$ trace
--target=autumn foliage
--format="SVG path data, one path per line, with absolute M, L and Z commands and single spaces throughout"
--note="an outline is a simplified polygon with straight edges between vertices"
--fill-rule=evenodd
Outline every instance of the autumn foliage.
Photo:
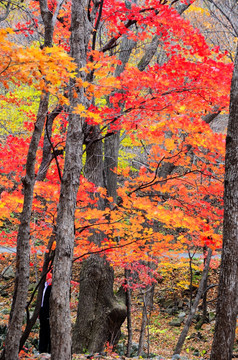
M 42 91 L 49 91 L 51 99 L 50 111 L 58 104 L 63 105 L 63 110 L 54 121 L 51 140 L 54 150 L 64 149 L 68 117 L 70 111 L 86 118 L 87 124 L 100 126 L 100 138 L 104 139 L 111 132 L 120 131 L 123 136 L 118 169 L 114 169 L 118 175 L 118 200 L 115 204 L 104 188 L 98 188 L 81 174 L 75 218 L 75 259 L 81 259 L 84 254 L 103 250 L 113 265 L 124 265 L 140 259 L 154 260 L 162 253 L 195 247 L 200 248 L 206 245 L 215 250 L 221 247 L 222 202 L 224 163 L 224 135 L 213 132 L 203 118 L 216 107 L 223 112 L 227 112 L 232 66 L 225 54 L 208 46 L 203 36 L 178 14 L 176 10 L 157 0 L 150 0 L 128 6 L 122 1 L 105 0 L 103 4 L 100 35 L 95 30 L 95 41 L 91 42 L 87 66 L 77 71 L 72 58 L 68 55 L 70 30 L 70 2 L 65 3 L 61 8 L 55 31 L 53 47 L 41 49 L 37 41 L 27 45 L 19 45 L 18 35 L 27 37 L 40 30 L 38 1 L 29 2 L 33 20 L 27 23 L 21 21 L 9 29 L 0 29 L 0 53 L 2 58 L 0 75 L 2 104 L 21 109 L 21 123 L 17 131 L 12 134 L 1 132 L 0 184 L 1 192 L 0 244 L 12 247 L 16 246 L 16 237 L 23 200 L 22 180 L 24 176 L 27 151 L 36 116 L 33 99 L 28 99 L 28 108 L 24 107 L 24 99 L 18 98 L 18 93 L 24 86 L 37 95 Z M 44 181 L 36 181 L 35 186 L 31 228 L 31 241 L 32 251 L 45 251 L 55 223 L 60 186 L 59 170 L 53 158 Z M 160 36 L 159 48 L 164 57 L 164 62 L 154 59 L 144 72 L 138 69 L 137 64 L 154 36 Z M 115 69 L 121 64 L 117 52 L 118 44 L 124 35 L 135 43 L 130 59 L 120 76 L 114 77 Z M 68 85 L 71 78 L 76 96 L 78 87 L 83 87 L 89 103 L 88 107 L 81 105 L 71 109 L 68 98 Z M 88 240 L 92 230 L 104 233 L 104 240 L 100 248 Z M 97 209 L 98 197 L 107 198 L 107 208 L 102 210 Z M 41 163 L 43 143 L 43 138 L 37 155 L 36 175 Z M 64 156 L 57 156 L 59 168 L 63 170 Z M 169 164 L 172 170 L 164 178 L 163 169 Z M 82 71 L 87 73 L 87 80 L 83 81 L 79 75 Z M 54 13 L 57 2 L 51 1 L 49 5 Z

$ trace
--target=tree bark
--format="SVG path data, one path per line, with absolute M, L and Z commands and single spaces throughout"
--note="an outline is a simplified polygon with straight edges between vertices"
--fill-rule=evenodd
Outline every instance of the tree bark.
M 104 258 L 97 256 L 91 256 L 83 265 L 80 276 L 80 289 L 78 305 L 78 314 L 81 314 L 77 318 L 73 334 L 73 352 L 80 353 L 88 352 L 93 353 L 102 351 L 106 342 L 108 342 L 113 345 L 116 343 L 120 334 L 120 328 L 126 317 L 126 307 L 124 298 L 119 298 L 113 294 L 113 288 L 114 276 L 113 269 Z
M 126 269 L 125 270 L 125 276 L 127 288 L 126 291 L 126 297 L 127 315 L 127 322 L 128 336 L 127 349 L 126 356 L 129 357 L 130 357 L 132 344 L 132 334 L 133 336 L 132 327 L 131 308 L 131 288 L 130 277 L 131 273 L 130 270 Z
M 120 131 L 114 131 L 114 133 L 112 136 L 105 138 L 104 145 L 104 155 L 105 153 L 104 162 L 104 172 L 105 186 L 107 190 L 109 196 L 113 197 L 114 202 L 116 203 L 117 197 L 117 172 L 119 151 L 120 141 Z M 115 73 L 115 77 L 119 77 L 122 73 L 124 71 L 125 67 L 129 60 L 132 51 L 136 44 L 134 40 L 128 39 L 125 34 L 120 45 L 119 59 L 122 63 L 116 67 Z M 122 110 L 124 106 L 124 101 L 121 105 Z M 110 127 L 107 131 L 110 132 Z
M 102 351 L 106 341 L 114 345 L 117 340 L 117 336 L 120 332 L 120 328 L 126 317 L 126 306 L 121 303 L 113 294 L 114 275 L 112 269 L 106 259 L 103 260 L 99 257 L 94 256 L 84 262 L 80 277 L 80 284 L 79 299 L 76 323 L 73 332 L 73 352 L 79 353 L 87 351 L 93 353 Z M 108 195 L 113 197 L 116 203 L 117 174 L 112 169 L 117 168 L 120 137 L 119 131 L 104 140 L 104 149 L 101 140 L 97 140 L 100 136 L 100 130 L 98 126 L 85 126 L 86 159 L 85 170 L 85 175 L 89 181 L 93 182 L 97 186 L 106 186 Z M 135 44 L 132 40 L 128 40 L 125 36 L 122 40 L 119 58 L 122 63 L 116 67 L 115 76 L 119 76 L 123 71 Z M 94 231 L 89 239 L 100 246 L 103 235 Z M 96 194 L 99 198 L 98 205 L 98 209 L 104 209 L 106 203 Z M 107 284 L 102 286 L 102 280 Z M 103 311 L 106 305 L 107 310 Z
M 143 303 L 142 320 L 140 333 L 139 344 L 138 352 L 138 356 L 139 358 L 142 354 L 145 340 L 146 331 L 146 328 L 148 324 L 148 318 L 149 320 L 148 313 L 152 310 L 153 306 L 153 302 L 154 292 L 155 285 L 153 284 L 147 286 L 143 297 Z
M 84 261 L 80 274 L 80 287 L 78 305 L 77 318 L 73 333 L 73 352 L 81 353 L 86 351 L 90 353 L 101 352 L 107 342 L 113 345 L 118 341 L 118 337 L 120 333 L 120 328 L 126 317 L 126 305 L 113 294 L 114 273 L 112 268 L 106 259 L 99 256 L 91 256 L 88 260 Z M 93 182 L 97 186 L 103 186 L 103 160 L 102 141 L 96 141 L 100 134 L 98 126 L 87 127 L 87 132 L 86 137 L 87 141 L 86 154 L 85 175 L 89 181 Z M 100 245 L 104 235 L 92 230 L 92 234 L 88 240 Z M 99 194 L 91 194 L 99 198 L 97 205 L 99 209 L 104 209 L 106 203 L 101 199 Z
M 49 93 L 42 92 L 36 121 L 28 152 L 26 166 L 26 174 L 22 181 L 23 181 L 24 193 L 24 201 L 18 233 L 17 240 L 16 269 L 14 293 L 7 333 L 5 343 L 5 347 L 1 355 L 1 360 L 14 360 L 18 359 L 18 354 L 20 347 L 20 342 L 21 332 L 27 298 L 29 282 L 30 241 L 30 225 L 32 208 L 34 184 L 36 179 L 35 170 L 36 154 L 43 129 L 48 110 L 49 97 Z M 40 0 L 40 9 L 45 31 L 44 38 L 44 46 L 52 47 L 53 32 L 56 19 L 60 6 L 61 2 L 59 2 L 57 9 L 54 14 L 48 9 L 47 0 Z
M 237 49 L 231 86 L 230 101 L 230 110 L 226 142 L 225 175 L 224 208 L 223 239 L 223 243 L 219 286 L 217 308 L 215 331 L 210 360 L 230 360 L 232 356 L 238 308 L 238 264 L 237 260 L 238 256 L 238 185 L 237 181 L 238 171 L 238 84 L 238 47 Z
M 77 194 L 79 185 L 79 180 L 82 167 L 82 151 L 83 141 L 82 120 L 75 114 L 70 116 L 68 133 L 67 134 L 65 162 L 64 172 L 61 184 L 61 190 L 57 217 L 56 246 L 51 297 L 50 307 L 51 309 L 50 323 L 51 327 L 51 342 L 52 360 L 71 360 L 71 338 L 70 299 L 70 286 L 72 262 L 74 242 L 74 220 Z
M 30 225 L 33 196 L 33 192 L 35 181 L 35 168 L 36 154 L 41 136 L 48 108 L 49 94 L 43 93 L 40 103 L 36 122 L 28 152 L 26 167 L 26 175 L 23 180 L 24 192 L 24 201 L 23 210 L 21 216 L 21 222 L 19 228 L 17 239 L 16 270 L 13 300 L 5 343 L 5 350 L 0 359 L 13 360 L 18 359 L 19 346 L 21 334 L 21 330 L 24 317 L 25 309 L 27 299 L 29 280 L 30 242 Z
M 174 354 L 180 354 L 185 340 L 190 326 L 193 318 L 195 314 L 199 301 L 203 293 L 204 289 L 204 284 L 207 278 L 207 276 L 209 269 L 210 262 L 212 254 L 212 250 L 210 249 L 209 248 L 206 263 L 206 264 L 203 271 L 197 294 L 189 315 L 187 319 L 184 327 L 181 333 L 174 351 Z
M 84 120 L 74 113 L 74 108 L 79 104 L 86 105 L 86 99 L 83 88 L 77 88 L 77 98 L 71 91 L 70 96 L 71 111 L 69 118 L 69 123 L 66 142 L 65 161 L 64 169 L 61 186 L 57 217 L 56 244 L 51 297 L 50 302 L 51 350 L 51 360 L 71 360 L 71 329 L 70 306 L 70 286 L 72 262 L 74 243 L 74 224 L 76 201 L 79 184 L 79 180 L 82 168 L 82 150 L 84 138 L 83 131 Z M 87 15 L 87 1 L 79 0 L 72 1 L 71 19 L 71 55 L 74 59 L 79 70 L 86 65 L 89 37 L 89 23 Z M 84 72 L 80 71 L 78 75 L 85 81 L 86 76 Z M 74 84 L 72 80 L 70 89 L 74 89 Z

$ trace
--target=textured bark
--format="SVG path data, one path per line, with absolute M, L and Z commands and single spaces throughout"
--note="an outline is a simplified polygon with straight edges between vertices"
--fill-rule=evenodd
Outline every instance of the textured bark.
M 143 351 L 144 343 L 145 343 L 146 329 L 147 325 L 149 325 L 148 322 L 149 319 L 148 314 L 153 308 L 153 304 L 154 290 L 155 286 L 154 284 L 146 287 L 146 288 L 143 300 L 142 322 L 141 325 L 140 336 L 139 340 L 138 357 L 141 357 Z
M 31 141 L 28 152 L 26 167 L 26 175 L 23 180 L 24 192 L 24 202 L 17 239 L 16 270 L 13 300 L 5 343 L 5 350 L 0 359 L 13 360 L 18 359 L 19 346 L 21 334 L 21 329 L 24 316 L 28 290 L 29 280 L 29 271 L 30 249 L 29 238 L 30 240 L 30 224 L 33 196 L 33 192 L 35 181 L 35 166 L 36 154 L 41 136 L 48 108 L 48 104 L 49 94 L 43 94 L 40 102 L 37 119 Z
M 117 196 L 117 174 L 118 160 L 120 140 L 120 131 L 116 131 L 112 136 L 105 138 L 104 145 L 104 155 L 105 153 L 104 162 L 104 175 L 105 185 L 107 189 L 108 195 L 109 196 L 113 197 L 115 203 L 116 202 Z M 135 41 L 128 39 L 124 36 L 120 45 L 119 60 L 122 62 L 117 67 L 115 71 L 115 77 L 119 77 L 124 70 L 127 63 L 130 57 L 132 51 L 135 46 Z M 124 108 L 124 104 L 125 103 L 121 104 L 121 108 Z M 110 127 L 107 131 L 110 132 Z
M 74 218 L 75 214 L 76 198 L 79 185 L 79 179 L 82 167 L 82 150 L 83 140 L 82 123 L 76 114 L 70 117 L 66 145 L 65 166 L 61 186 L 61 190 L 57 216 L 56 247 L 53 276 L 53 282 L 51 296 L 51 316 L 50 320 L 52 341 L 51 342 L 52 360 L 67 360 L 71 359 L 71 329 L 70 308 L 69 304 L 70 296 L 70 289 L 71 271 L 74 241 Z
M 50 318 L 51 334 L 51 360 L 71 360 L 71 329 L 70 306 L 70 288 L 71 272 L 74 242 L 74 224 L 76 201 L 82 164 L 83 128 L 84 120 L 71 111 L 66 141 L 65 160 L 64 170 L 61 185 L 60 197 L 58 206 L 56 236 L 56 245 L 53 275 L 52 289 L 50 302 L 51 306 Z M 89 25 L 87 15 L 87 1 L 75 0 L 72 3 L 71 38 L 71 55 L 74 59 L 79 69 L 86 65 L 89 36 Z M 76 97 L 70 94 L 70 102 L 72 111 L 78 104 L 86 105 L 86 100 L 83 89 L 79 88 Z M 80 71 L 80 75 L 85 81 L 85 74 Z M 72 81 L 71 89 L 75 86 Z
M 85 176 L 89 181 L 93 183 L 98 187 L 104 187 L 103 178 L 103 156 L 102 141 L 97 139 L 101 137 L 100 128 L 99 126 L 87 126 L 86 134 L 85 135 L 87 147 L 86 145 L 86 161 L 84 171 Z M 95 243 L 100 246 L 102 241 L 104 237 L 103 233 L 99 232 L 94 229 L 90 229 L 92 234 L 89 238 L 89 240 Z M 105 201 L 101 197 L 99 193 L 96 192 L 90 196 L 93 198 L 98 198 L 97 205 L 94 204 L 90 207 L 94 208 L 96 205 L 99 210 L 104 210 L 105 206 Z
M 80 353 L 87 351 L 93 353 L 102 351 L 107 341 L 112 344 L 116 342 L 120 333 L 120 328 L 126 316 L 126 306 L 114 296 L 113 291 L 114 275 L 113 270 L 106 259 L 98 256 L 93 256 L 86 260 L 83 264 L 80 275 L 80 286 L 77 317 L 73 333 L 73 352 Z M 95 141 L 100 135 L 98 126 L 91 126 L 87 128 L 87 137 L 85 176 L 97 186 L 103 186 L 103 158 L 102 145 L 101 141 Z M 92 232 L 89 240 L 100 245 L 104 236 L 103 233 Z M 99 209 L 104 209 L 105 205 L 104 200 L 100 199 L 100 195 L 96 193 L 91 195 L 99 197 L 98 206 Z
M 120 137 L 120 133 L 118 130 L 116 133 L 109 137 L 105 139 L 104 146 L 105 151 L 104 170 L 105 185 L 107 189 L 108 195 L 109 196 L 113 197 L 114 202 L 116 202 L 117 196 L 117 173 L 118 159 L 119 153 Z
M 238 49 L 237 49 L 230 94 L 230 110 L 226 142 L 225 175 L 224 210 L 223 239 L 223 244 L 220 277 L 218 297 L 217 308 L 217 313 L 214 337 L 211 354 L 211 360 L 230 360 L 232 356 L 236 324 L 236 319 L 238 311 L 238 264 L 237 260 L 238 256 L 238 184 L 237 180 L 238 174 L 238 87 Z
M 155 35 L 152 40 L 152 41 L 149 46 L 146 50 L 143 56 L 137 66 L 140 71 L 144 71 L 145 69 L 149 64 L 154 56 L 157 52 L 158 46 L 160 42 L 160 38 L 162 38 L 158 35 Z
M 213 250 L 209 249 L 206 261 L 206 264 L 203 271 L 202 276 L 197 293 L 195 300 L 190 311 L 190 313 L 187 319 L 184 327 L 181 333 L 175 348 L 174 353 L 175 354 L 180 354 L 185 340 L 187 335 L 194 316 L 198 305 L 204 290 L 204 285 L 206 281 L 209 269 L 211 257 L 212 255 L 212 251 Z
M 221 109 L 219 107 L 215 106 L 214 107 L 211 112 L 207 114 L 204 117 L 203 115 L 203 120 L 208 124 L 209 124 L 221 113 Z
M 29 245 L 30 233 L 30 224 L 32 208 L 33 194 L 35 179 L 35 168 L 36 154 L 43 129 L 44 124 L 48 110 L 49 94 L 43 92 L 41 96 L 36 122 L 28 152 L 26 166 L 26 175 L 23 180 L 24 192 L 24 199 L 23 210 L 21 216 L 17 240 L 16 268 L 15 283 L 13 299 L 7 333 L 5 343 L 5 347 L 1 355 L 1 360 L 14 360 L 18 359 L 18 354 L 20 346 L 20 342 L 21 332 L 27 298 L 29 279 L 29 277 L 30 243 Z M 54 15 L 49 11 L 46 0 L 40 0 L 40 8 L 45 30 L 44 39 L 44 45 L 49 47 L 52 45 L 52 41 L 54 26 L 60 5 L 57 8 Z
M 89 260 L 85 261 L 83 267 L 80 278 L 80 283 L 79 302 L 77 314 L 77 318 L 73 333 L 73 352 L 85 352 L 86 350 L 93 353 L 102 351 L 107 341 L 114 345 L 120 332 L 120 328 L 126 317 L 126 306 L 121 303 L 113 294 L 113 286 L 114 278 L 113 271 L 108 262 L 98 257 L 91 257 Z M 93 182 L 97 186 L 106 186 L 109 195 L 116 201 L 117 175 L 112 169 L 117 168 L 120 132 L 116 132 L 113 136 L 107 137 L 104 142 L 104 163 L 103 160 L 103 150 L 101 141 L 97 140 L 100 136 L 100 129 L 96 126 L 85 126 L 86 157 L 85 175 L 89 181 Z M 116 67 L 115 76 L 119 76 L 122 72 L 129 58 L 135 43 L 124 36 L 121 45 L 119 58 L 122 63 Z M 104 237 L 102 233 L 95 232 L 91 235 L 90 240 L 100 245 L 102 238 Z M 102 210 L 105 206 L 104 200 L 97 194 L 93 195 L 99 197 L 98 208 Z
M 191 4 L 195 1 L 193 0 L 189 0 L 185 3 L 183 2 L 179 2 L 175 7 L 175 8 L 180 15 L 186 10 L 188 9 L 190 5 L 193 5 Z
M 127 286 L 126 293 L 126 297 L 127 315 L 127 322 L 128 336 L 127 351 L 126 356 L 129 357 L 130 357 L 132 345 L 132 338 L 133 334 L 132 330 L 132 326 L 131 307 L 131 293 L 130 274 L 130 270 L 126 269 L 125 270 L 125 277 Z
M 86 160 L 85 167 L 84 171 L 85 175 L 89 181 L 94 183 L 97 186 L 103 186 L 103 156 L 102 141 L 97 139 L 101 138 L 100 126 L 88 126 L 87 131 L 85 135 L 86 141 Z
M 77 319 L 74 330 L 73 337 L 73 352 L 82 353 L 86 351 L 90 353 L 101 352 L 103 349 L 106 342 L 113 344 L 117 341 L 121 325 L 126 317 L 126 310 L 125 299 L 118 299 L 113 293 L 113 284 L 114 278 L 113 269 L 104 258 L 97 256 L 93 256 L 85 262 L 81 271 L 80 280 L 80 289 L 78 305 L 78 313 L 81 315 Z

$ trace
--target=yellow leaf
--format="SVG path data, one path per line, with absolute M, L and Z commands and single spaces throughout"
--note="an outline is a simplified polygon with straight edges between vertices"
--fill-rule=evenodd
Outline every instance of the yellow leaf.
M 75 108 L 73 112 L 74 114 L 85 115 L 86 113 L 86 109 L 84 105 L 80 104 L 78 104 Z

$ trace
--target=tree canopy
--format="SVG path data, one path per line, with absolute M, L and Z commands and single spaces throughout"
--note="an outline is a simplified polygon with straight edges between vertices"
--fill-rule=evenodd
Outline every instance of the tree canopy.
M 27 295 L 30 253 L 41 252 L 54 261 L 54 269 L 52 297 L 55 301 L 55 322 L 57 322 L 57 307 L 69 312 L 68 298 L 63 304 L 55 289 L 65 284 L 65 294 L 69 293 L 72 261 L 80 261 L 94 254 L 104 254 L 111 265 L 127 268 L 130 263 L 147 260 L 156 264 L 160 255 L 172 251 L 209 248 L 214 251 L 221 248 L 222 238 L 224 162 L 225 152 L 225 134 L 214 131 L 210 125 L 218 115 L 225 116 L 228 112 L 231 79 L 233 68 L 230 53 L 212 44 L 188 19 L 194 13 L 199 12 L 208 16 L 208 11 L 194 5 L 194 1 L 166 1 L 162 0 L 126 1 L 105 0 L 88 2 L 78 1 L 51 1 L 40 0 L 23 3 L 3 2 L 0 35 L 0 96 L 1 100 L 0 131 L 1 140 L 0 179 L 1 202 L 0 233 L 0 245 L 17 247 L 18 267 L 15 291 L 16 300 L 21 288 L 26 287 L 26 292 L 20 306 L 23 314 Z M 68 359 L 70 349 L 58 356 L 55 350 L 60 339 L 57 325 L 54 336 L 59 338 L 53 346 L 52 359 Z M 13 306 L 18 314 L 17 299 Z M 144 281 L 145 285 L 151 280 L 149 275 Z M 181 15 L 189 8 L 189 16 Z M 7 344 L 6 352 L 13 351 Z M 71 329 L 70 320 L 66 334 Z M 21 270 L 26 274 L 23 280 Z

